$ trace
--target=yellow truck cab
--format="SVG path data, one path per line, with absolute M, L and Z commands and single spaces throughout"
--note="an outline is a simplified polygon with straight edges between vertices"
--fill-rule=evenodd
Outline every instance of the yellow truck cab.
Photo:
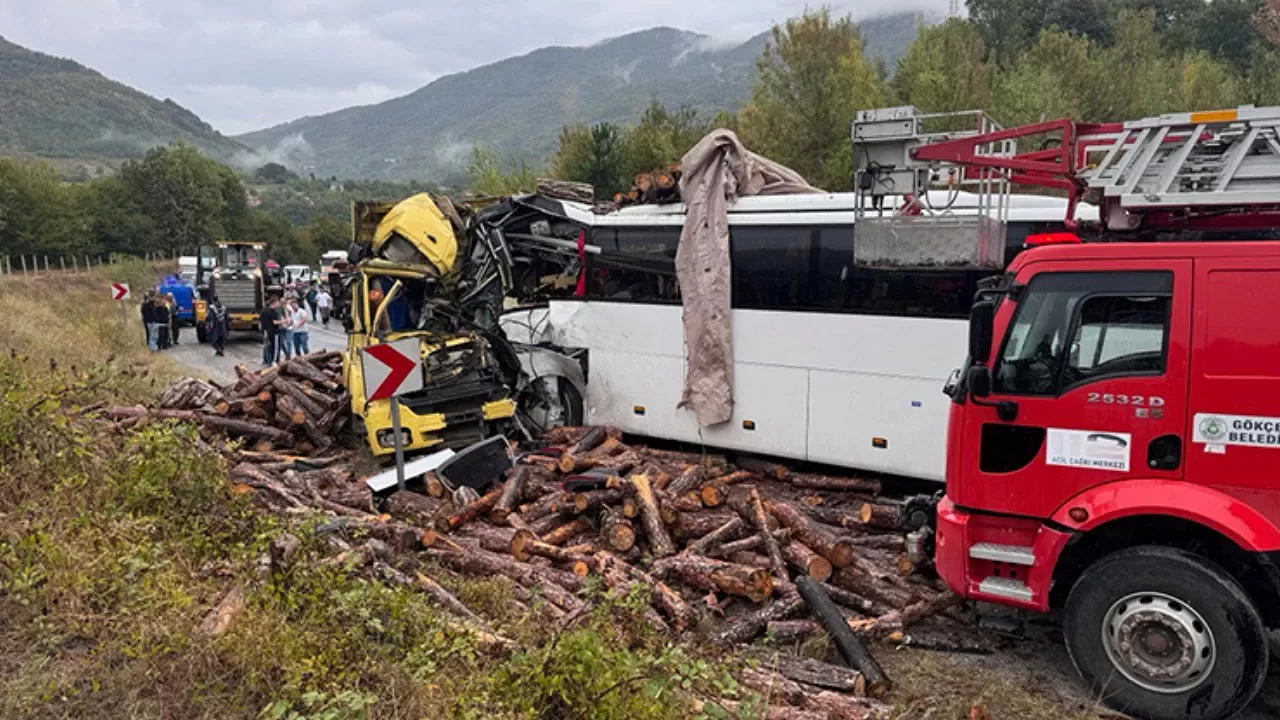
M 344 380 L 351 393 L 356 432 L 362 434 L 375 457 L 395 452 L 389 400 L 366 401 L 359 351 L 372 344 L 418 337 L 424 365 L 424 390 L 400 397 L 402 442 L 406 451 L 461 447 L 506 430 L 515 416 L 516 405 L 494 350 L 481 332 L 465 330 L 444 332 L 433 328 L 435 314 L 449 310 L 440 298 L 458 254 L 458 244 L 451 222 L 425 193 L 395 204 L 363 202 L 353 204 L 353 233 L 355 242 L 365 248 L 366 257 L 355 266 L 355 277 L 349 286 L 351 311 L 346 323 L 348 340 L 344 361 Z

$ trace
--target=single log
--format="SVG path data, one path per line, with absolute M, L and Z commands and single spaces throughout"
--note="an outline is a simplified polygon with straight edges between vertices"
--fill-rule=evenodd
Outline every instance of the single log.
M 856 670 L 801 656 L 791 656 L 771 655 L 764 664 L 790 680 L 804 684 L 850 694 L 861 697 L 866 695 L 866 681 L 864 676 Z
M 763 694 L 766 700 L 775 697 L 785 699 L 789 704 L 821 714 L 830 720 L 866 720 L 885 717 L 887 708 L 857 696 L 804 686 L 779 671 L 763 668 L 747 668 L 739 674 L 744 685 Z
M 624 598 L 637 589 L 644 590 L 648 587 L 632 578 L 624 567 L 622 562 L 615 557 L 606 553 L 602 552 L 596 554 L 593 559 L 595 569 L 610 589 L 610 597 L 617 599 Z M 651 606 L 646 605 L 643 612 L 646 623 L 654 630 L 663 634 L 670 634 L 671 628 Z M 677 631 L 682 632 L 686 627 L 680 626 Z
M 414 585 L 432 598 L 443 607 L 457 615 L 474 622 L 492 633 L 492 630 L 484 619 L 472 611 L 454 595 L 434 580 L 420 572 L 415 572 L 414 577 Z
M 699 493 L 700 503 L 707 508 L 713 508 L 718 507 L 724 503 L 727 490 L 725 486 L 714 481 L 703 485 Z
M 861 531 L 863 527 L 859 518 L 860 504 L 854 507 L 843 506 L 837 507 L 811 506 L 806 507 L 804 511 L 810 518 L 826 525 L 854 531 Z M 870 498 L 861 498 L 865 500 Z
M 250 381 L 246 383 L 233 393 L 232 397 L 235 399 L 247 398 L 256 396 L 272 383 L 279 371 L 281 366 L 277 365 L 259 372 L 253 375 Z M 248 379 L 248 376 L 241 381 Z
M 767 504 L 768 510 L 784 525 L 792 529 L 794 538 L 829 560 L 835 567 L 842 568 L 852 564 L 854 557 L 853 548 L 848 542 L 816 527 L 814 523 L 790 503 L 780 500 L 770 500 Z
M 286 395 L 277 399 L 277 416 L 282 415 L 286 418 L 286 429 L 291 428 L 297 428 L 305 425 L 308 419 L 305 410 L 291 397 Z
M 505 555 L 510 553 L 511 545 L 515 530 L 508 528 L 502 528 L 480 523 L 473 523 L 458 530 L 456 537 L 461 542 L 465 544 L 469 541 L 476 543 L 485 550 Z
M 682 495 L 688 492 L 697 490 L 703 479 L 700 466 L 693 465 L 688 467 L 675 478 L 669 482 L 664 490 L 668 495 L 673 497 Z
M 895 561 L 895 566 L 899 574 L 904 577 L 912 575 L 916 569 L 916 564 L 911 558 L 906 555 L 900 555 Z
M 391 516 L 422 527 L 431 527 L 443 504 L 441 500 L 409 491 L 397 491 L 388 497 L 385 504 L 385 509 Z
M 572 538 L 583 533 L 588 532 L 593 528 L 589 519 L 585 517 L 579 517 L 567 523 L 557 525 L 552 529 L 542 535 L 542 540 L 550 545 L 562 545 Z M 535 528 L 531 525 L 529 529 L 536 534 Z
M 566 523 L 571 521 L 571 518 L 561 513 L 554 513 L 545 515 L 530 522 L 523 511 L 520 516 L 524 522 L 525 527 L 546 540 L 549 533 Z
M 757 488 L 750 485 L 748 492 L 748 504 L 751 514 L 751 521 L 762 540 L 762 544 L 768 556 L 775 580 L 782 582 L 790 581 L 786 568 L 786 564 L 778 543 L 771 533 L 766 513 Z
M 873 602 L 882 607 L 900 608 L 910 604 L 912 597 L 910 593 L 882 581 L 860 568 L 850 567 L 837 569 L 830 578 L 830 583 Z
M 794 475 L 790 479 L 790 483 L 795 487 L 822 490 L 832 492 L 860 492 L 875 495 L 881 491 L 881 482 L 865 478 L 837 477 L 807 473 Z
M 902 526 L 901 509 L 899 505 L 893 504 L 864 503 L 859 512 L 859 521 L 865 526 L 885 530 L 900 530 Z
M 762 602 L 773 593 L 774 583 L 767 570 L 698 556 L 678 556 L 658 561 L 653 568 L 660 576 L 676 576 L 689 585 L 705 590 L 718 591 L 747 598 L 755 602 Z
M 437 498 L 443 498 L 446 493 L 446 488 L 435 472 L 428 472 L 424 477 L 424 485 L 428 495 Z
M 202 424 L 236 437 L 247 437 L 268 441 L 277 446 L 288 447 L 294 444 L 293 434 L 276 428 L 214 415 L 202 415 L 199 419 Z
M 501 555 L 481 549 L 475 549 L 460 553 L 452 551 L 430 549 L 423 552 L 428 556 L 435 558 L 459 572 L 479 577 L 507 577 L 516 583 L 527 587 L 538 586 L 546 599 L 568 613 L 581 609 L 583 602 L 572 594 L 581 588 L 582 580 L 570 573 L 519 562 L 507 555 Z
M 544 440 L 550 445 L 557 445 L 566 446 L 571 445 L 579 440 L 588 433 L 595 428 L 589 427 L 579 427 L 562 426 L 550 428 L 546 433 Z
M 824 627 L 840 654 L 849 665 L 860 672 L 867 679 L 867 693 L 873 697 L 882 697 L 892 689 L 891 682 L 860 640 L 854 633 L 836 605 L 818 582 L 806 576 L 800 576 L 796 582 L 796 588 L 805 603 Z
M 582 455 L 601 445 L 607 438 L 605 427 L 594 427 L 573 444 L 568 447 L 560 458 L 559 466 L 562 472 L 570 473 L 583 468 L 578 467 L 576 456 Z
M 630 521 L 618 513 L 607 508 L 602 512 L 600 534 L 603 541 L 614 552 L 625 552 L 629 550 L 635 545 L 636 535 L 634 527 Z
M 724 559 L 733 563 L 767 570 L 771 570 L 771 564 L 768 557 L 760 553 L 748 551 L 740 551 L 725 556 Z
M 905 539 L 902 535 L 867 535 L 851 538 L 849 540 L 850 544 L 858 548 L 876 549 L 902 552 L 906 550 Z
M 373 512 L 373 497 L 371 489 L 363 483 L 358 483 L 332 489 L 322 494 L 325 499 L 343 506 L 371 513 Z
M 877 617 L 892 612 L 894 608 L 881 602 L 874 601 L 840 586 L 824 582 L 822 587 L 832 598 L 836 603 L 861 615 L 869 617 Z
M 788 564 L 817 581 L 824 582 L 831 576 L 833 569 L 831 562 L 814 552 L 802 543 L 793 540 L 781 548 L 781 552 Z
M 771 705 L 763 711 L 753 705 L 724 699 L 694 701 L 689 712 L 690 716 L 705 717 L 759 718 L 761 720 L 832 720 L 828 713 L 800 709 L 786 705 Z M 710 707 L 720 708 L 715 711 L 709 711 Z
M 619 503 L 627 496 L 628 492 L 622 489 L 606 489 L 575 493 L 572 497 L 573 512 L 580 514 L 592 512 L 604 506 Z
M 624 517 L 631 519 L 638 517 L 639 511 L 639 507 L 634 498 L 627 497 L 629 498 L 624 499 L 621 505 L 621 512 Z
M 509 548 L 511 555 L 521 561 L 528 561 L 534 556 L 545 557 L 555 562 L 567 563 L 588 562 L 589 558 L 570 549 L 560 547 L 539 541 L 533 533 L 527 530 L 516 530 L 513 535 Z M 595 564 L 590 562 L 588 568 Z
M 673 497 L 667 496 L 666 503 L 677 512 L 688 513 L 695 513 L 700 511 L 705 507 L 713 507 L 712 503 L 721 502 L 714 500 L 704 501 L 699 491 L 691 491 L 682 495 Z
M 817 633 L 822 632 L 822 628 L 817 622 L 810 620 L 782 620 L 768 622 L 765 633 L 770 637 L 780 642 L 791 642 L 802 641 Z
M 932 598 L 919 601 L 902 609 L 880 617 L 855 622 L 852 629 L 863 637 L 884 638 L 895 632 L 901 632 L 908 626 L 930 616 L 959 604 L 963 599 L 948 591 Z
M 513 513 L 524 491 L 526 481 L 530 473 L 528 468 L 523 466 L 517 466 L 509 473 L 499 497 L 489 515 L 489 520 L 496 524 L 504 524 L 509 516 Z
M 594 186 L 587 183 L 538 178 L 536 188 L 537 194 L 553 198 L 572 201 L 590 205 L 594 203 Z
M 733 517 L 718 528 L 689 544 L 680 554 L 685 555 L 699 555 L 706 554 L 707 550 L 729 539 L 738 537 L 744 531 L 745 523 L 741 517 Z
M 283 366 L 283 372 L 307 380 L 318 386 L 324 387 L 330 390 L 336 390 L 340 385 L 329 376 L 305 360 L 296 358 L 287 362 Z
M 649 543 L 652 554 L 657 558 L 661 558 L 675 554 L 676 550 L 675 544 L 668 533 L 649 482 L 649 477 L 642 473 L 631 474 L 628 479 L 634 489 L 636 498 L 640 506 L 640 515 Z
M 496 485 L 479 499 L 469 503 L 453 514 L 437 520 L 435 524 L 436 529 L 441 532 L 451 532 L 474 519 L 491 511 L 502 494 L 503 489 L 501 485 Z
M 733 513 L 722 510 L 691 513 L 681 513 L 672 530 L 680 539 L 685 540 L 702 537 L 714 531 L 730 520 L 734 516 Z
M 218 604 L 202 621 L 199 629 L 202 634 L 212 637 L 221 637 L 228 632 L 247 604 L 246 592 L 243 585 L 237 584 L 230 589 L 223 597 Z
M 801 611 L 804 606 L 804 602 L 789 584 L 779 592 L 779 597 L 769 604 L 752 612 L 736 618 L 711 636 L 711 640 L 716 644 L 722 646 L 732 646 L 749 642 L 764 631 L 768 623 L 787 618 Z
M 780 480 L 786 479 L 790 472 L 789 468 L 785 465 L 760 458 L 749 456 L 740 456 L 735 459 L 735 464 L 744 470 L 775 479 Z

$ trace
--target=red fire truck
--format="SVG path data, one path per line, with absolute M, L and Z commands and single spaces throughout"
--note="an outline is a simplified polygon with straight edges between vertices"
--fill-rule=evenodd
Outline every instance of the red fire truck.
M 869 150 L 857 185 L 872 197 L 887 177 L 916 192 L 938 184 L 990 183 L 992 223 L 971 235 L 969 258 L 990 265 L 1002 183 L 1020 183 L 1059 188 L 1074 202 L 1087 198 L 1099 206 L 1098 225 L 1035 238 L 1001 272 L 985 282 L 971 310 L 968 360 L 952 383 L 945 496 L 936 513 L 936 567 L 947 584 L 963 597 L 1038 611 L 1062 609 L 1065 641 L 1075 666 L 1106 703 L 1152 720 L 1226 718 L 1245 707 L 1261 687 L 1268 670 L 1267 628 L 1280 628 L 1280 475 L 1271 463 L 1280 463 L 1280 241 L 1280 187 L 1280 108 L 1249 108 L 1171 115 L 1126 123 L 1087 125 L 1066 120 L 1007 130 L 980 124 L 965 132 L 928 131 L 926 121 L 956 124 L 956 115 L 924 116 L 909 107 L 867 112 L 854 127 L 855 140 Z M 882 250 L 877 260 L 913 264 L 905 249 Z M 896 214 L 877 210 L 885 224 Z

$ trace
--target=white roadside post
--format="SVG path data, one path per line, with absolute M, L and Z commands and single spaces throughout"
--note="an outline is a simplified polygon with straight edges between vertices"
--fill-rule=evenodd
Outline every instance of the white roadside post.
M 389 399 L 395 453 L 397 488 L 405 490 L 405 471 L 400 414 L 399 396 L 421 390 L 424 386 L 420 343 L 416 337 L 372 345 L 362 348 L 361 359 L 366 401 Z

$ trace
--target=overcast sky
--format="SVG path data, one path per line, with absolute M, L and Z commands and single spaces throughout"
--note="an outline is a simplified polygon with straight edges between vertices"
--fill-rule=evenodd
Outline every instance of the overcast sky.
M 648 27 L 668 25 L 728 40 L 744 40 L 822 0 L 643 0 L 628 2 L 599 0 L 139 0 L 0 0 L 0 36 L 29 48 L 72 59 L 159 98 L 170 97 L 229 135 L 354 105 L 376 102 L 412 91 L 438 77 L 552 45 L 582 45 Z M 831 6 L 860 18 L 911 9 L 945 11 L 949 0 L 836 0 Z

